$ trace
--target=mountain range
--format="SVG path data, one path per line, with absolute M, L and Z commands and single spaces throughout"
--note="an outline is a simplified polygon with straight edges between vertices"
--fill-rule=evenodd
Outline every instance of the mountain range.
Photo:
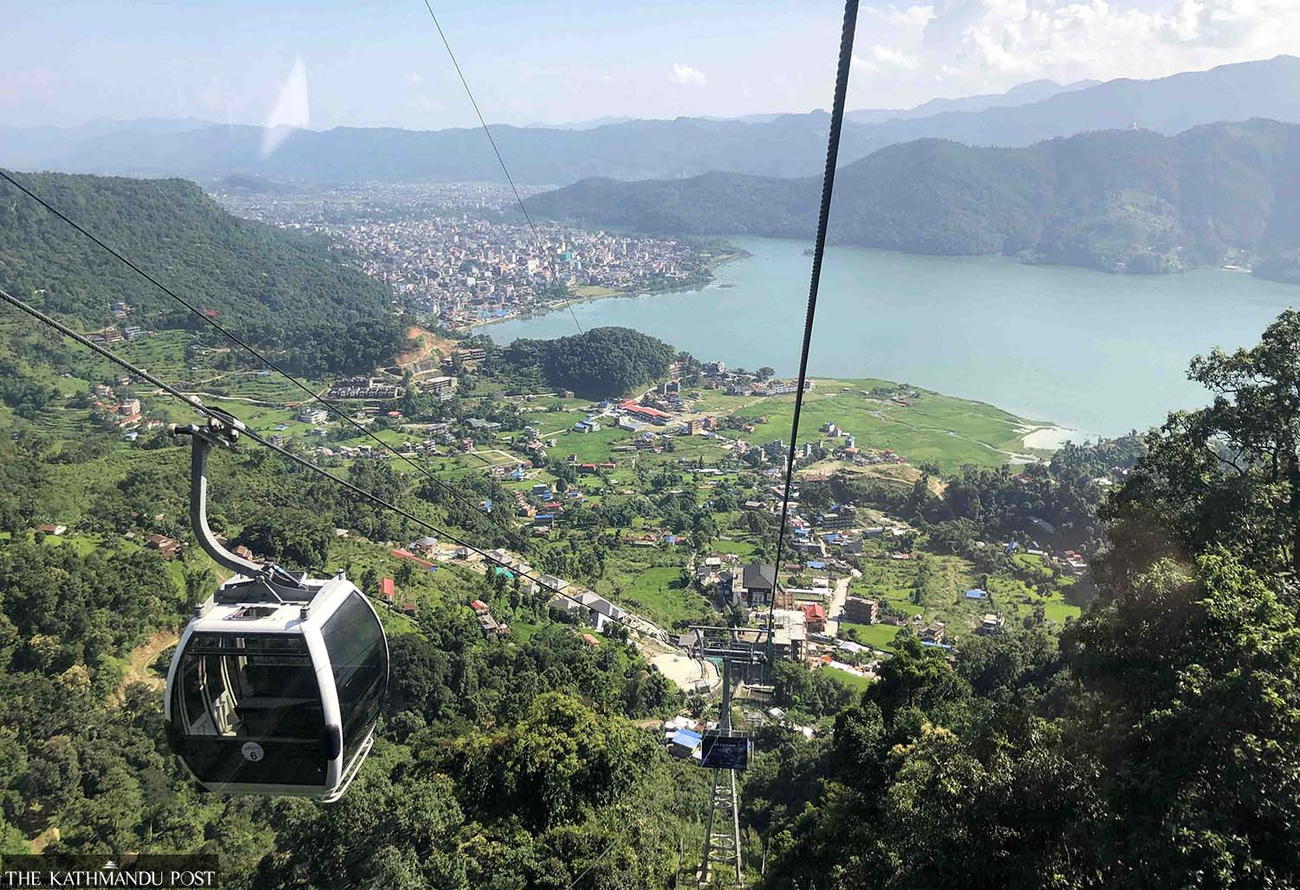
M 295 130 L 271 154 L 264 153 L 262 127 L 156 123 L 152 126 L 95 127 L 77 131 L 0 129 L 0 165 L 15 168 L 153 176 L 182 176 L 206 181 L 236 172 L 309 182 L 370 181 L 499 181 L 503 177 L 481 131 L 471 128 L 430 131 L 342 127 L 324 131 Z M 910 110 L 864 110 L 851 113 L 843 133 L 840 158 L 847 164 L 889 145 L 929 137 L 954 140 L 971 145 L 1023 146 L 1084 131 L 1134 126 L 1169 135 L 1206 123 L 1264 117 L 1300 123 L 1300 57 L 1281 56 L 1152 80 L 1120 80 L 1062 85 L 1040 80 L 998 95 L 936 100 Z M 628 180 L 685 178 L 713 171 L 793 178 L 817 174 L 824 162 L 827 114 L 816 112 L 726 120 L 699 118 L 625 121 L 581 128 L 493 126 L 493 134 L 517 182 L 563 186 L 594 175 Z
M 1259 120 L 1198 126 L 1172 137 L 1148 130 L 1093 131 L 1020 148 L 971 147 L 947 140 L 924 139 L 885 148 L 844 166 L 837 175 L 830 229 L 834 242 L 922 253 L 956 255 L 1003 254 L 1026 261 L 1087 266 L 1109 271 L 1158 272 L 1231 262 L 1256 265 L 1257 273 L 1300 282 L 1300 125 Z M 627 182 L 596 178 L 528 199 L 533 214 L 601 226 L 680 235 L 759 235 L 803 238 L 814 234 L 820 190 L 820 177 L 784 179 L 715 172 L 683 180 Z
M 846 112 L 846 119 L 856 123 L 877 123 L 898 119 L 915 119 L 948 112 L 966 112 L 973 113 L 996 107 L 1015 107 L 1045 100 L 1055 95 L 1081 90 L 1100 84 L 1095 80 L 1083 80 L 1063 85 L 1048 79 L 1040 79 L 1017 85 L 1002 93 L 977 95 L 957 98 L 936 98 L 910 109 L 863 109 Z

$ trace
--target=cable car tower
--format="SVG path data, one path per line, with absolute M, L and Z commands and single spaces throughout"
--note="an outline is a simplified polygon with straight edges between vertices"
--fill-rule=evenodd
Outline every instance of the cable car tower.
M 747 731 L 733 729 L 731 717 L 732 686 L 736 678 L 746 683 L 756 676 L 763 677 L 769 658 L 770 629 L 763 629 L 696 626 L 691 628 L 694 639 L 689 648 L 698 658 L 719 659 L 722 665 L 722 700 L 718 727 L 705 733 L 702 742 L 701 766 L 713 771 L 704 853 L 698 875 L 698 886 L 703 887 L 710 883 L 714 866 L 724 867 L 729 876 L 734 870 L 735 886 L 743 885 L 743 863 L 740 840 L 736 773 L 747 768 L 751 742 Z

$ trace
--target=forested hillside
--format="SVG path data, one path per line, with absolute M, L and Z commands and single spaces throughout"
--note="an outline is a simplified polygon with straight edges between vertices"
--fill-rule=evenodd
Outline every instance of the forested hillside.
M 1293 172 L 1300 163 L 1300 126 L 1256 119 L 1247 123 L 1207 125 L 1170 137 L 1136 129 L 1093 132 L 1023 148 L 973 148 L 952 142 L 928 140 L 888 147 L 841 169 L 837 179 L 829 237 L 836 242 L 933 254 L 1006 254 L 1026 261 L 1088 266 L 1110 271 L 1159 272 L 1227 262 L 1258 263 L 1259 273 L 1283 278 L 1288 252 L 1300 247 L 1300 212 Z M 593 179 L 528 199 L 539 215 L 659 233 L 810 237 L 815 227 L 819 186 L 815 179 L 788 180 L 709 173 L 692 179 L 627 183 Z
M 141 180 L 53 174 L 14 174 L 32 190 L 143 267 L 200 309 L 213 311 L 220 322 L 305 373 L 367 371 L 389 358 L 401 342 L 387 289 L 350 266 L 345 255 L 330 249 L 325 240 L 237 218 L 226 213 L 194 184 L 178 180 Z M 203 322 L 6 182 L 0 182 L 0 287 L 88 331 L 116 322 L 112 306 L 120 300 L 133 308 L 124 323 L 151 329 L 184 328 L 212 338 L 214 333 Z
M 915 524 L 890 547 L 916 548 L 916 582 L 966 553 L 986 576 L 1020 556 L 996 544 L 1033 511 L 1088 551 L 1095 597 L 1059 624 L 1027 614 L 991 636 L 964 633 L 953 650 L 923 645 L 912 627 L 898 627 L 872 678 L 851 689 L 833 670 L 784 661 L 773 672 L 775 701 L 816 733 L 776 722 L 757 729 L 751 770 L 743 777 L 740 823 L 750 883 L 767 888 L 1082 888 L 1292 887 L 1300 880 L 1300 619 L 1292 580 L 1300 563 L 1300 482 L 1294 465 L 1300 314 L 1286 312 L 1253 350 L 1194 359 L 1190 373 L 1208 389 L 1210 408 L 1175 414 L 1143 439 L 1064 449 L 1048 466 L 948 473 L 922 465 L 911 489 L 849 491 L 842 477 L 801 485 L 800 505 L 869 504 Z M 666 753 L 656 724 L 673 713 L 710 714 L 705 698 L 683 695 L 618 628 L 598 639 L 547 609 L 548 593 L 455 559 L 423 572 L 389 548 L 417 533 L 408 522 L 263 451 L 214 454 L 211 517 L 222 534 L 315 571 L 341 567 L 369 593 L 390 575 L 416 615 L 386 609 L 393 683 L 375 751 L 340 805 L 202 795 L 165 746 L 157 676 L 183 619 L 217 580 L 185 527 L 187 452 L 159 431 L 129 448 L 103 438 L 62 442 L 27 424 L 5 424 L 0 443 L 0 850 L 219 852 L 225 886 L 261 890 L 318 887 L 671 888 L 690 884 L 703 839 L 708 773 Z M 713 478 L 701 504 L 681 468 L 686 439 L 656 458 L 647 450 L 625 484 L 606 486 L 561 538 L 529 541 L 526 553 L 539 568 L 605 587 L 629 605 L 691 595 L 681 578 L 686 552 L 663 551 L 628 570 L 621 535 L 649 516 L 697 540 L 694 557 L 738 543 L 767 554 L 775 518 L 739 506 L 771 485 L 766 476 L 739 471 Z M 334 464 L 350 482 L 486 546 L 500 543 L 482 512 L 456 503 L 446 489 L 380 460 Z M 627 348 L 643 369 L 661 361 L 666 345 L 596 329 L 563 352 L 592 363 L 594 347 Z M 509 503 L 508 482 L 477 472 L 453 477 L 460 495 Z M 472 407 L 438 402 L 522 429 L 520 405 L 481 395 Z M 480 599 L 513 633 L 485 637 L 469 605 Z M 596 491 L 594 480 L 552 456 L 555 481 Z M 999 610 L 1042 598 L 1000 577 Z M 146 544 L 154 533 L 191 543 L 170 561 Z M 745 514 L 755 536 L 719 535 L 718 520 Z M 600 435 L 574 436 L 564 445 L 583 450 Z M 1097 507 L 1110 474 L 1125 481 Z M 866 573 L 893 561 L 862 557 Z M 59 518 L 76 531 L 39 530 Z
M 1102 511 L 1108 541 L 1093 569 L 1099 596 L 1062 635 L 1059 646 L 1036 630 L 968 641 L 954 662 L 911 639 L 901 643 L 876 684 L 837 716 L 833 739 L 779 747 L 746 782 L 747 813 L 769 833 L 771 848 L 763 887 L 908 888 L 1240 888 L 1296 886 L 1300 871 L 1294 852 L 1300 842 L 1300 634 L 1294 578 L 1300 522 L 1287 507 L 1298 495 L 1293 436 L 1300 381 L 1291 357 L 1300 343 L 1300 315 L 1287 311 L 1254 349 L 1196 358 L 1190 372 L 1216 399 L 1207 409 L 1174 413 L 1145 439 L 1147 454 Z
M 389 618 L 393 687 L 380 741 L 361 779 L 337 808 L 299 800 L 224 799 L 200 793 L 163 741 L 157 670 L 166 663 L 173 632 L 217 581 L 195 547 L 171 562 L 140 544 L 150 532 L 190 539 L 185 524 L 187 449 L 159 441 L 152 449 L 80 457 L 72 464 L 39 437 L 0 442 L 0 780 L 0 854 L 29 849 L 28 838 L 46 851 L 199 851 L 221 853 L 223 886 L 271 888 L 353 885 L 379 887 L 565 886 L 590 867 L 591 886 L 667 886 L 676 872 L 679 843 L 697 846 L 704 789 L 699 769 L 667 758 L 655 740 L 632 722 L 675 712 L 681 695 L 617 636 L 593 647 L 570 628 L 547 618 L 546 594 L 449 566 L 422 579 L 362 545 L 335 542 L 336 524 L 399 539 L 410 533 L 404 522 L 310 479 L 264 452 L 215 456 L 213 520 L 237 541 L 251 541 L 268 522 L 274 538 L 292 551 L 323 528 L 323 548 L 312 558 L 287 562 L 325 569 L 325 551 L 370 592 L 378 570 L 393 575 L 420 607 L 416 619 Z M 385 465 L 362 463 L 345 472 L 351 481 L 438 522 L 448 521 L 443 488 L 414 486 Z M 31 531 L 71 487 L 84 509 L 75 539 Z M 484 600 L 501 620 L 535 632 L 517 642 L 484 640 L 468 602 Z M 160 662 L 132 663 L 129 655 L 153 638 Z

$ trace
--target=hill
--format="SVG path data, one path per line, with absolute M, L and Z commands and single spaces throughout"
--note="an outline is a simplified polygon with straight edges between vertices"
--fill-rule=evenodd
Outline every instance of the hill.
M 1061 93 L 1085 89 L 1101 82 L 1093 80 L 1078 81 L 1068 84 L 1059 84 L 1046 78 L 1020 84 L 1002 93 L 976 95 L 957 98 L 936 98 L 910 109 L 860 109 L 847 112 L 845 119 L 857 123 L 877 123 L 898 119 L 911 119 L 927 117 L 947 112 L 979 112 L 989 108 L 1021 106 L 1041 101 Z
M 625 395 L 635 386 L 647 383 L 663 376 L 674 356 L 673 348 L 660 340 L 625 327 L 602 327 L 585 331 L 581 334 L 550 340 L 517 339 L 502 351 L 501 365 L 496 372 L 513 381 L 540 379 L 552 386 L 592 397 L 615 397 Z
M 46 151 L 31 151 L 27 143 L 0 133 L 0 162 L 67 171 L 208 179 L 238 173 L 320 182 L 359 181 L 505 181 L 480 128 L 416 131 L 391 128 L 337 128 L 326 131 L 294 130 L 272 154 L 263 154 L 263 128 L 252 126 L 220 126 L 168 134 L 127 130 L 70 140 Z M 785 116 L 767 123 L 689 118 L 629 121 L 586 129 L 492 126 L 493 136 L 519 183 L 566 184 L 588 176 L 602 175 L 628 179 L 692 175 L 717 168 L 784 177 L 810 174 L 823 162 L 828 119 L 825 113 Z M 872 148 L 865 132 L 845 133 L 845 150 L 854 158 Z
M 503 181 L 501 171 L 478 128 L 419 131 L 385 128 L 337 128 L 326 131 L 295 130 L 272 154 L 264 154 L 261 126 L 203 126 L 199 121 L 112 123 L 65 131 L 0 128 L 0 163 L 30 169 L 209 179 L 239 173 L 318 182 L 370 180 Z M 1300 123 L 1300 57 L 1283 56 L 1146 81 L 1121 79 L 1099 84 L 1033 81 L 1001 94 L 934 100 L 910 110 L 861 110 L 851 113 L 843 131 L 841 157 L 847 163 L 886 146 L 927 137 L 949 139 L 972 145 L 1022 146 L 1087 130 L 1137 127 L 1171 135 L 1197 125 L 1262 117 Z M 671 120 L 631 120 L 576 127 L 491 127 L 516 181 L 542 185 L 565 185 L 596 176 L 627 180 L 687 177 L 713 171 L 783 177 L 815 176 L 824 163 L 828 115 L 818 110 L 807 114 L 754 115 L 738 121 L 684 117 Z
M 949 141 L 928 139 L 886 148 L 843 168 L 837 179 L 830 234 L 836 242 L 930 254 L 968 255 L 1001 253 L 1027 261 L 1088 266 L 1110 271 L 1161 272 L 1229 261 L 1260 262 L 1260 272 L 1294 267 L 1278 259 L 1300 245 L 1300 222 L 1293 171 L 1300 160 L 1300 126 L 1264 120 L 1200 126 L 1171 138 L 1144 129 L 1091 132 L 1021 148 L 973 148 Z M 820 183 L 813 177 L 791 180 L 714 173 L 686 180 L 625 183 L 595 179 L 531 198 L 530 208 L 540 215 L 653 232 L 722 235 L 749 234 L 805 238 L 814 232 Z
M 880 146 L 927 137 L 950 139 L 973 145 L 1026 146 L 1040 141 L 1093 130 L 1135 127 L 1170 135 L 1210 122 L 1246 120 L 1259 117 L 1300 123 L 1300 58 L 1282 55 L 1271 59 L 1224 65 L 1200 72 L 1187 72 L 1151 80 L 1116 79 L 1082 89 L 1069 89 L 1038 101 L 1012 107 L 991 107 L 975 112 L 952 110 L 919 118 L 881 122 L 872 128 L 873 141 Z
M 388 291 L 351 266 L 323 240 L 230 216 L 193 183 L 177 180 L 139 180 L 55 174 L 22 175 L 24 183 L 201 308 L 215 312 L 222 323 L 306 373 L 367 371 L 391 356 L 401 342 Z M 112 309 L 119 300 L 133 307 L 125 323 L 153 329 L 180 328 L 207 332 L 202 322 L 5 182 L 0 185 L 0 285 L 16 295 L 35 298 L 43 309 L 90 330 L 117 322 Z

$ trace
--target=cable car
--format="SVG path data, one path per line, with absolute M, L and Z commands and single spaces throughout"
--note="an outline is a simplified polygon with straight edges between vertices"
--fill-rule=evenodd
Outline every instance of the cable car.
M 167 675 L 164 717 L 169 744 L 205 788 L 216 793 L 309 796 L 333 802 L 344 794 L 371 749 L 375 725 L 387 694 L 390 663 L 386 637 L 375 609 L 343 573 L 321 581 L 245 559 L 224 549 L 208 528 L 205 509 L 207 452 L 212 444 L 231 444 L 242 427 L 234 418 L 174 431 L 192 437 L 191 523 L 201 546 L 219 564 L 237 573 L 198 609 L 181 636 Z

